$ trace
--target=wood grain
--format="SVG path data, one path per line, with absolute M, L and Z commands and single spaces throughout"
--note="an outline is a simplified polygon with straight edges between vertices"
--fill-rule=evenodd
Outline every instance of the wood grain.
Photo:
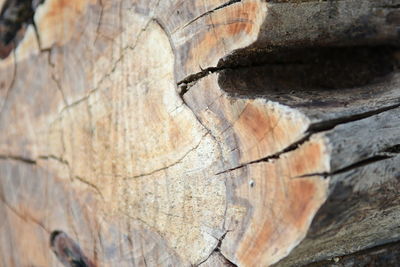
M 305 1 L 218 0 L 200 1 L 93 1 L 46 0 L 35 9 L 34 25 L 27 25 L 22 40 L 14 40 L 16 47 L 0 63 L 0 217 L 0 266 L 73 266 L 73 261 L 93 266 L 213 266 L 295 266 L 342 256 L 360 250 L 399 240 L 398 166 L 400 137 L 399 6 L 396 1 L 379 0 Z

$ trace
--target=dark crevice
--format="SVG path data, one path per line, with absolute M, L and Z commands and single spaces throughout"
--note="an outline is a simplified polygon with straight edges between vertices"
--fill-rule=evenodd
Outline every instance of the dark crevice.
M 178 82 L 177 84 L 181 91 L 180 90 L 180 95 L 182 99 L 184 95 L 190 88 L 194 84 L 199 80 L 204 77 L 212 73 L 222 70 L 224 68 L 211 67 L 206 69 L 205 69 L 200 72 L 187 76 L 186 78 Z
M 222 66 L 221 68 L 215 67 L 209 67 L 211 68 L 202 69 L 201 71 L 194 74 L 192 74 L 188 76 L 184 79 L 177 83 L 180 85 L 189 84 L 197 81 L 206 76 L 210 74 L 224 69 Z M 233 67 L 232 65 L 231 67 Z
M 380 86 L 388 83 L 395 78 L 400 66 L 399 48 L 395 46 L 383 45 L 379 46 L 320 47 L 272 48 L 238 52 L 220 61 L 216 69 L 210 69 L 219 73 L 218 81 L 220 88 L 232 96 L 249 98 L 260 97 L 298 108 L 323 108 L 352 106 L 357 101 L 372 101 L 386 92 L 385 86 Z
M 273 159 L 279 159 L 282 155 L 295 150 L 300 146 L 310 140 L 313 135 L 332 129 L 338 125 L 364 119 L 396 108 L 400 107 L 400 104 L 379 109 L 363 113 L 357 114 L 351 116 L 338 118 L 334 120 L 318 123 L 310 125 L 306 132 L 306 136 L 295 142 L 284 149 L 274 154 L 255 160 L 251 161 L 223 171 L 216 173 L 218 175 L 233 171 L 248 166 L 246 165 L 256 164 L 262 162 L 267 162 Z M 295 178 L 307 177 L 319 175 L 320 176 L 326 177 L 345 172 L 350 170 L 356 168 L 378 161 L 390 158 L 396 153 L 400 153 L 400 145 L 396 145 L 381 151 L 375 156 L 370 158 L 343 168 L 339 170 L 332 173 L 315 173 L 303 175 Z
M 252 164 L 256 164 L 262 162 L 268 162 L 273 159 L 279 159 L 282 155 L 295 150 L 300 146 L 311 139 L 312 134 L 309 134 L 304 137 L 288 146 L 284 149 L 274 154 L 255 160 L 251 161 L 229 169 L 217 173 L 214 175 L 218 175 L 233 171 L 247 166 Z
M 32 23 L 34 29 L 35 35 L 39 49 L 42 52 L 46 52 L 49 50 L 47 49 L 43 49 L 42 47 L 42 43 L 39 31 L 34 19 L 33 18 Z
M 188 76 L 177 84 L 181 90 L 180 95 L 183 101 L 185 93 L 200 79 L 212 73 L 218 73 L 218 83 L 222 90 L 236 97 L 251 98 L 258 97 L 265 98 L 295 107 L 304 107 L 312 109 L 316 107 L 328 108 L 332 105 L 341 108 L 353 105 L 354 102 L 361 99 L 365 102 L 374 102 L 388 88 L 377 85 L 391 80 L 398 72 L 400 64 L 400 48 L 389 45 L 382 45 L 380 46 L 325 47 L 299 47 L 295 48 L 279 47 L 256 50 L 244 50 L 220 60 L 217 67 L 211 67 L 194 74 Z M 217 175 L 240 169 L 248 165 L 277 159 L 283 154 L 294 150 L 307 141 L 314 134 L 333 129 L 335 126 L 360 120 L 400 107 L 400 99 L 396 104 L 333 119 L 312 123 L 307 130 L 305 137 L 279 152 L 217 173 Z M 358 167 L 369 162 L 365 161 L 340 170 L 342 172 Z M 390 156 L 386 154 L 373 157 L 371 161 L 382 160 Z M 319 175 L 326 176 L 333 175 L 324 173 Z
M 227 266 L 232 267 L 237 267 L 238 265 L 229 260 L 221 251 L 222 242 L 226 235 L 229 231 L 226 231 L 221 237 L 219 240 L 218 244 L 215 250 L 214 249 L 214 253 L 216 253 L 224 260 L 224 264 Z
M 391 45 L 375 46 L 325 47 L 299 47 L 295 48 L 279 47 L 238 51 L 227 57 L 220 60 L 217 66 L 204 69 L 197 73 L 189 75 L 177 83 L 181 88 L 181 95 L 185 94 L 198 80 L 212 73 L 219 73 L 218 81 L 221 89 L 231 95 L 248 98 L 263 97 L 296 107 L 311 105 L 316 106 L 339 106 L 350 103 L 355 98 L 370 99 L 382 93 L 379 88 L 371 89 L 371 85 L 376 85 L 389 81 L 400 67 L 399 48 Z
M 237 265 L 225 257 L 226 256 L 222 254 L 221 249 L 222 242 L 226 235 L 229 231 L 227 231 L 218 239 L 218 243 L 216 247 L 210 254 L 207 258 L 195 266 L 200 266 L 204 263 L 208 261 L 212 255 L 217 254 L 224 262 L 224 266 L 233 267 L 235 267 L 239 266 Z
M 395 4 L 391 5 L 387 4 L 389 5 L 382 5 L 378 6 L 378 8 L 391 9 L 398 9 L 400 8 L 400 4 Z
M 0 58 L 3 59 L 7 57 L 23 38 L 25 33 L 26 27 L 29 25 L 33 25 L 40 47 L 40 40 L 36 25 L 34 22 L 34 15 L 37 7 L 42 4 L 44 0 L 6 0 L 4 4 L 0 13 Z
M 29 158 L 19 156 L 9 155 L 0 155 L 0 160 L 12 160 L 22 162 L 26 164 L 32 164 L 34 165 L 38 163 L 34 160 Z
M 395 109 L 400 107 L 400 104 L 395 104 L 397 105 L 393 105 L 365 112 L 347 116 L 337 118 L 316 123 L 310 125 L 307 131 L 308 132 L 317 132 L 324 131 L 332 129 L 338 125 L 342 124 L 356 121 L 364 119 L 390 110 Z
M 65 233 L 59 230 L 54 230 L 50 235 L 50 246 L 52 250 L 58 259 L 64 266 L 69 267 L 93 267 L 95 266 L 83 253 L 81 249 L 77 243 L 73 240 Z
M 400 144 L 398 144 L 393 146 L 392 146 L 384 149 L 382 152 L 392 154 L 400 154 Z
M 315 176 L 319 176 L 328 177 L 344 173 L 359 168 L 363 167 L 370 164 L 389 159 L 394 157 L 394 155 L 387 155 L 383 153 L 381 154 L 378 153 L 378 155 L 373 156 L 355 163 L 349 165 L 332 172 L 314 173 L 307 174 L 299 176 L 293 177 L 293 179 L 301 178 L 305 178 Z

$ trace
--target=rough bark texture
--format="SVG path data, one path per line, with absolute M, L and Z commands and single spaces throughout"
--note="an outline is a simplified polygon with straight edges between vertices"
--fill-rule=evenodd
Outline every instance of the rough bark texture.
M 368 263 L 379 265 L 397 264 L 399 256 L 396 252 L 400 238 L 400 50 L 400 0 L 277 1 L 243 0 L 167 0 L 56 0 L 34 1 L 0 0 L 0 184 L 0 266 L 260 266 L 297 266 L 304 265 L 361 266 Z

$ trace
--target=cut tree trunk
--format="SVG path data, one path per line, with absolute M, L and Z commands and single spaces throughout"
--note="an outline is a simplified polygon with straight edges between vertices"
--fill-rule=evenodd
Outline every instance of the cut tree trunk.
M 0 168 L 0 266 L 270 266 L 295 266 L 308 265 L 357 266 L 368 262 L 383 266 L 397 263 L 400 231 L 400 0 L 347 0 L 325 1 L 303 0 L 198 0 L 67 0 L 0 0 Z

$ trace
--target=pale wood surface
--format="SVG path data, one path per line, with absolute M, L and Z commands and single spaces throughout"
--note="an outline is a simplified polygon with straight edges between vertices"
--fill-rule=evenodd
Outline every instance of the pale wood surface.
M 88 266 L 268 266 L 287 256 L 279 265 L 286 266 L 304 264 L 346 254 L 400 239 L 399 166 L 400 122 L 399 25 L 399 1 L 266 1 L 254 0 L 230 1 L 88 1 L 47 0 L 35 10 L 34 25 L 25 25 L 24 37 L 7 57 L 0 61 L 0 217 L 0 261 L 2 266 L 63 266 L 72 266 L 71 259 L 62 251 L 64 246 Z M 55 230 L 64 232 L 54 238 L 50 248 L 50 236 Z

